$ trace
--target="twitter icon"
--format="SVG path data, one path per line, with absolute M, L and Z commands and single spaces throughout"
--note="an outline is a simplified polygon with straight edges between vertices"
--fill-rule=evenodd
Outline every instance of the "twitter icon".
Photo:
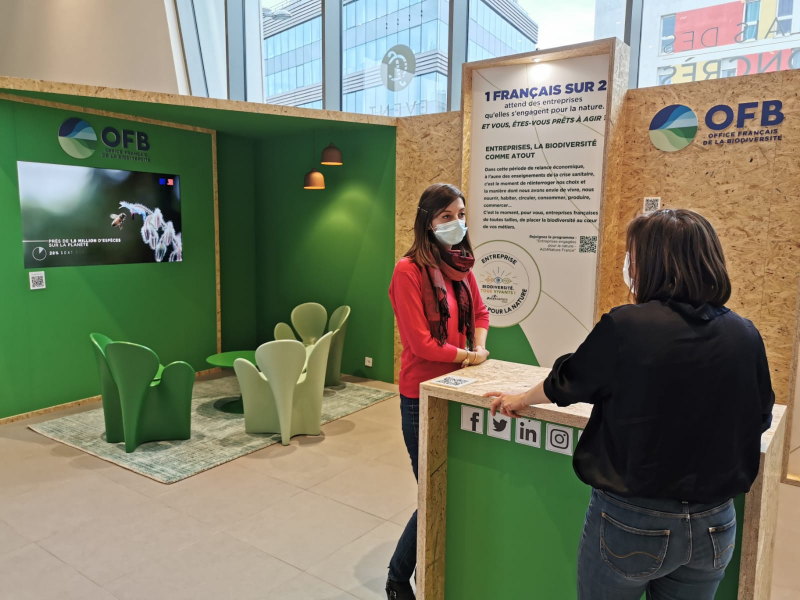
M 510 441 L 513 427 L 511 425 L 511 418 L 502 415 L 498 413 L 493 418 L 492 416 L 487 428 L 487 434 L 492 437 L 505 440 Z

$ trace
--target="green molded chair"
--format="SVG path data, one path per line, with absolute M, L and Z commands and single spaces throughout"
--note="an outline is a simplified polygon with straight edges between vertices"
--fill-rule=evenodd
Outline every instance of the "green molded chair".
M 322 305 L 315 303 L 306 303 L 298 306 L 291 312 L 291 322 L 295 330 L 300 337 L 304 345 L 309 346 L 315 344 L 323 336 L 328 320 L 327 311 Z
M 282 445 L 288 445 L 292 436 L 300 435 L 319 435 L 321 431 L 321 414 L 325 375 L 332 334 L 328 333 L 317 342 L 308 354 L 303 344 L 295 340 L 280 340 L 264 344 L 256 350 L 256 360 L 259 370 L 247 360 L 237 359 L 233 365 L 241 388 L 244 407 L 245 429 L 248 433 L 280 433 Z M 307 372 L 303 371 L 307 361 Z
M 106 441 L 110 443 L 119 443 L 124 441 L 124 434 L 120 401 L 118 388 L 109 367 L 105 353 L 105 347 L 113 341 L 103 334 L 93 333 L 90 336 L 100 377 L 102 400 L 106 432 Z
M 154 379 L 159 369 L 159 361 L 155 352 L 145 346 L 124 342 L 110 342 L 105 345 L 105 353 L 112 376 L 118 387 L 126 452 L 131 453 L 140 445 L 147 442 L 173 440 L 188 440 L 191 435 L 191 411 L 192 391 L 195 378 L 195 370 L 186 362 L 173 362 L 165 367 L 160 380 Z
M 341 368 L 343 349 L 347 326 L 351 310 L 349 306 L 342 306 L 334 311 L 329 322 L 328 331 L 334 334 L 332 339 L 327 368 L 325 383 L 326 386 L 337 386 L 341 384 Z
M 109 368 L 105 353 L 105 347 L 113 340 L 102 334 L 94 333 L 90 336 L 100 377 L 102 401 L 106 430 L 106 442 L 111 443 L 119 443 L 124 441 L 124 434 L 118 388 Z M 164 367 L 160 364 L 155 380 L 160 380 Z
M 274 332 L 274 336 L 275 340 L 297 340 L 297 339 L 290 325 L 281 322 L 276 325 Z

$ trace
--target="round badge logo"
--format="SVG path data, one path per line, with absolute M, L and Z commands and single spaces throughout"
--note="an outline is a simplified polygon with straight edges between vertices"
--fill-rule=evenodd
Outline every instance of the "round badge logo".
M 414 77 L 416 66 L 416 59 L 413 51 L 407 45 L 397 45 L 388 50 L 381 63 L 381 76 L 384 86 L 391 91 L 401 91 L 408 87 Z
M 75 158 L 82 159 L 90 157 L 95 151 L 97 144 L 97 136 L 94 130 L 88 122 L 78 118 L 70 118 L 65 121 L 59 129 L 58 136 L 59 142 L 63 150 L 69 155 Z
M 696 115 L 689 107 L 682 105 L 670 105 L 658 112 L 651 122 L 649 134 L 653 145 L 660 150 L 667 152 L 673 152 L 678 151 L 688 146 L 696 136 L 698 128 L 698 120 Z
M 536 262 L 526 250 L 519 245 L 506 241 L 490 241 L 475 249 L 476 259 L 474 271 L 482 298 L 490 314 L 492 327 L 509 327 L 519 324 L 531 314 L 537 305 L 541 294 L 541 276 Z

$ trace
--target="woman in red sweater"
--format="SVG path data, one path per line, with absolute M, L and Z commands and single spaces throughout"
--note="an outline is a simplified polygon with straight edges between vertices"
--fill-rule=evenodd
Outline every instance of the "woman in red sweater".
M 421 383 L 467 366 L 483 363 L 489 354 L 485 347 L 489 323 L 489 314 L 482 300 L 472 269 L 474 259 L 465 221 L 465 200 L 460 190 L 450 184 L 435 184 L 426 189 L 420 200 L 414 228 L 415 243 L 395 268 L 389 292 L 403 348 L 399 381 L 401 397 L 402 429 L 415 477 L 417 476 L 419 405 L 419 388 Z M 386 592 L 389 600 L 406 600 L 415 598 L 410 582 L 416 565 L 417 512 L 406 526 L 390 563 Z

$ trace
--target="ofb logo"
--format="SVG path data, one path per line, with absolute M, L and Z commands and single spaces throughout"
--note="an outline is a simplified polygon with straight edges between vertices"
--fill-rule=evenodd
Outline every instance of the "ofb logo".
M 59 129 L 58 136 L 59 142 L 63 150 L 69 155 L 75 158 L 82 159 L 88 158 L 95 152 L 97 145 L 97 136 L 94 130 L 89 123 L 81 119 L 72 117 L 66 120 Z
M 649 135 L 654 146 L 660 150 L 667 152 L 675 152 L 687 147 L 694 139 L 698 130 L 698 120 L 696 115 L 689 107 L 682 105 L 670 105 L 658 112 L 651 122 Z
M 416 68 L 416 59 L 413 51 L 407 45 L 396 45 L 390 49 L 384 57 L 381 64 L 381 76 L 383 83 L 388 90 L 397 92 L 406 89 L 413 79 Z

